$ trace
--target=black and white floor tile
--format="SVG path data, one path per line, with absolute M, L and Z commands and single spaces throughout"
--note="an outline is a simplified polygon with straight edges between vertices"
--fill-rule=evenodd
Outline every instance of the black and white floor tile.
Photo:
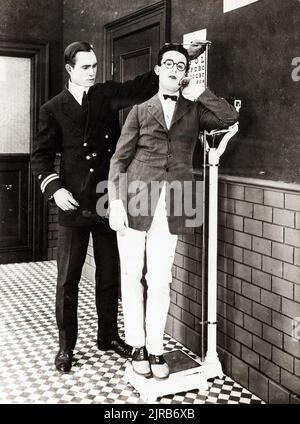
M 137 404 L 144 403 L 140 398 L 138 393 L 130 384 L 126 384 L 122 379 L 127 361 L 115 353 L 98 351 L 96 344 L 96 336 L 97 324 L 94 297 L 94 285 L 83 277 L 80 286 L 79 311 L 79 335 L 74 358 L 75 362 L 70 373 L 61 375 L 55 369 L 53 361 L 57 348 L 57 334 L 54 303 L 56 280 L 56 265 L 54 261 L 0 265 L 0 404 Z M 205 391 L 194 390 L 158 398 L 156 404 L 260 404 L 264 402 L 226 376 L 222 379 L 215 379 L 209 382 L 209 389 Z M 170 351 L 179 348 L 195 358 L 196 356 L 166 334 L 165 339 L 165 350 Z M 124 336 L 122 312 L 120 306 L 119 323 L 121 336 Z

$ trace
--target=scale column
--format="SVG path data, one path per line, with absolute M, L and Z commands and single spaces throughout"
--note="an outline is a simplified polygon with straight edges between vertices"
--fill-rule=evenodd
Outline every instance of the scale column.
M 208 153 L 209 175 L 209 215 L 208 238 L 208 281 L 207 322 L 207 353 L 205 358 L 204 367 L 205 373 L 208 379 L 219 375 L 220 379 L 223 375 L 222 367 L 217 354 L 217 251 L 218 243 L 217 236 L 218 214 L 218 174 L 219 156 L 216 148 L 210 148 Z

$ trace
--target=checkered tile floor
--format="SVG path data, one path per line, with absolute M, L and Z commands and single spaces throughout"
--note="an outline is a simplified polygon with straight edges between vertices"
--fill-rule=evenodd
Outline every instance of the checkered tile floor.
M 97 323 L 94 302 L 94 285 L 84 278 L 81 282 L 79 304 L 79 334 L 74 357 L 75 361 L 71 373 L 62 375 L 55 370 L 53 362 L 57 347 L 57 334 L 54 305 L 56 278 L 56 265 L 54 261 L 44 262 L 0 265 L 0 403 L 19 404 L 65 404 L 137 404 L 144 403 L 139 397 L 138 393 L 131 385 L 126 385 L 122 379 L 125 368 L 126 360 L 113 353 L 104 353 L 97 349 L 95 340 Z M 209 390 L 200 392 L 196 390 L 158 398 L 157 404 L 213 404 L 217 403 L 236 404 L 259 404 L 264 402 L 226 376 L 224 379 L 215 379 L 209 382 Z M 181 349 L 195 358 L 193 354 L 169 336 L 165 336 L 165 350 Z M 120 335 L 124 336 L 122 312 L 119 316 Z

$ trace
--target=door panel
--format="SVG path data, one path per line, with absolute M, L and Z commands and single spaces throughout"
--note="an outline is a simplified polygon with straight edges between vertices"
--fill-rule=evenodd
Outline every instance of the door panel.
M 0 133 L 1 139 L 0 150 L 0 154 L 21 154 L 25 153 L 30 154 L 31 114 L 31 96 L 32 88 L 31 83 L 32 63 L 31 58 L 3 56 L 0 55 L 0 104 L 1 116 Z
M 135 13 L 108 24 L 105 26 L 106 36 L 106 56 L 107 60 L 106 67 L 106 79 L 111 79 L 122 82 L 131 79 L 140 74 L 147 72 L 155 66 L 158 52 L 162 44 L 169 40 L 170 28 L 170 2 L 166 0 L 140 10 Z M 129 108 L 120 112 L 120 122 L 123 124 L 130 109 Z
M 138 75 L 150 71 L 155 65 L 157 56 L 159 49 L 159 28 L 156 24 L 156 26 L 124 36 L 114 41 L 114 80 L 123 82 L 133 78 Z M 123 125 L 129 112 L 130 108 L 121 111 L 120 115 L 121 125 Z
M 0 163 L 0 256 L 0 263 L 15 262 L 15 255 L 23 260 L 29 259 L 31 255 L 31 239 L 29 236 L 31 232 L 31 224 L 30 220 L 31 212 L 29 205 L 29 200 L 30 196 L 28 183 L 29 179 L 28 155 L 24 157 L 14 157 L 1 158 Z
M 139 74 L 151 68 L 151 53 L 150 46 L 146 48 L 137 50 L 129 52 L 130 53 L 120 54 L 120 65 L 121 71 L 119 76 L 120 80 L 125 81 L 131 78 L 137 73 Z

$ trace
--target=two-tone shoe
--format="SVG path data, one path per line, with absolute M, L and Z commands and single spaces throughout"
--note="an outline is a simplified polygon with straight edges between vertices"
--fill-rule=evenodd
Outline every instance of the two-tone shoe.
M 135 348 L 133 349 L 132 358 L 132 365 L 134 372 L 147 378 L 151 377 L 152 375 L 150 366 L 149 362 L 148 353 L 144 345 L 143 347 Z
M 164 358 L 163 355 L 155 355 L 149 354 L 149 361 L 152 374 L 154 378 L 159 380 L 163 380 L 168 378 L 170 373 L 169 367 Z

